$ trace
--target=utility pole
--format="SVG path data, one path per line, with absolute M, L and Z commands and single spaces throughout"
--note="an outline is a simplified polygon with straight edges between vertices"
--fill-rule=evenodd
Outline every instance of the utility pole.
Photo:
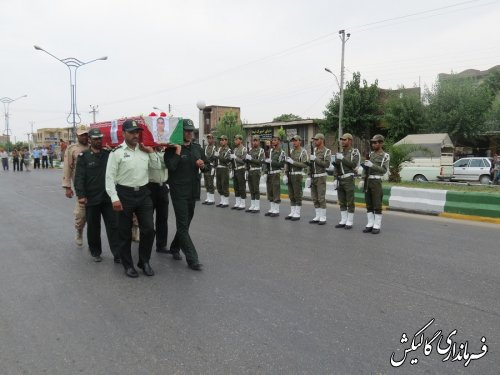
M 343 133 L 342 123 L 343 115 L 344 93 L 344 63 L 345 45 L 347 41 L 350 37 L 350 33 L 345 34 L 345 30 L 340 30 L 339 32 L 340 38 L 342 42 L 341 67 L 340 92 L 339 115 L 339 122 L 338 137 L 339 137 L 338 141 L 340 146 L 340 138 L 342 137 Z
M 95 125 L 96 121 L 96 115 L 99 111 L 98 110 L 98 105 L 96 106 L 91 105 L 92 110 L 88 112 L 93 114 L 93 122 Z
M 30 121 L 31 131 L 31 143 L 30 141 L 30 137 L 29 135 L 30 133 L 28 133 L 28 142 L 30 154 L 31 154 L 32 148 L 32 144 L 34 136 L 33 131 L 34 121 Z
M 171 104 L 168 104 L 168 113 L 170 116 L 171 110 Z

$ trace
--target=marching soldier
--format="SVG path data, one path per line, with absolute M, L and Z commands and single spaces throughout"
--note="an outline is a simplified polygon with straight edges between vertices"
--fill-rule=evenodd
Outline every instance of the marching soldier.
M 326 184 L 327 176 L 326 169 L 331 165 L 331 150 L 325 147 L 325 136 L 321 133 L 317 133 L 313 139 L 315 144 L 314 152 L 310 157 L 310 168 L 312 168 L 311 175 L 311 195 L 315 209 L 315 217 L 308 222 L 312 224 L 326 225 Z
M 103 135 L 97 127 L 89 131 L 90 142 L 91 144 L 89 149 L 84 151 L 78 156 L 74 183 L 76 195 L 80 204 L 85 206 L 87 226 L 87 235 L 89 250 L 95 262 L 102 262 L 101 227 L 101 215 L 104 221 L 110 249 L 114 257 L 114 263 L 120 263 L 118 236 L 118 225 L 117 216 L 113 209 L 111 201 L 105 190 L 105 178 L 107 162 L 109 157 L 109 151 L 102 148 L 102 139 Z
M 210 164 L 211 168 L 203 173 L 205 185 L 206 192 L 207 196 L 205 201 L 201 204 L 206 205 L 214 205 L 214 195 L 215 189 L 214 184 L 215 168 L 217 160 L 215 153 L 217 149 L 215 143 L 215 139 L 212 134 L 208 134 L 207 137 L 208 144 L 205 148 L 205 154 Z
M 265 157 L 264 151 L 260 146 L 260 138 L 257 134 L 252 137 L 252 149 L 246 154 L 245 159 L 248 163 L 248 185 L 251 197 L 251 203 L 250 207 L 245 212 L 256 213 L 260 212 L 260 182 L 262 163 Z
M 281 201 L 280 186 L 280 175 L 283 168 L 286 156 L 280 145 L 281 139 L 277 136 L 273 136 L 271 143 L 271 147 L 269 151 L 269 157 L 264 160 L 267 165 L 267 174 L 268 174 L 266 183 L 268 199 L 270 203 L 270 209 L 264 216 L 276 217 L 279 216 L 279 206 Z
M 238 134 L 239 135 L 235 135 L 234 140 L 235 147 L 233 151 L 230 155 L 231 160 L 233 160 L 234 165 L 233 184 L 235 195 L 235 204 L 231 209 L 244 210 L 246 206 L 246 188 L 245 175 L 246 171 L 245 158 L 247 154 L 247 149 L 242 145 L 243 136 Z
M 229 168 L 231 160 L 230 156 L 231 154 L 231 149 L 227 146 L 228 138 L 224 135 L 219 136 L 219 148 L 214 154 L 217 159 L 216 178 L 217 190 L 220 196 L 220 203 L 216 206 L 219 207 L 224 208 L 228 207 L 229 203 L 228 196 L 229 198 Z
M 134 267 L 131 252 L 131 238 L 132 214 L 135 213 L 139 222 L 140 234 L 138 267 L 142 269 L 145 275 L 153 276 L 154 272 L 149 263 L 155 236 L 153 220 L 153 204 L 148 186 L 149 178 L 149 167 L 160 168 L 160 163 L 152 147 L 146 147 L 139 143 L 139 131 L 142 130 L 134 120 L 126 120 L 122 126 L 124 142 L 111 152 L 106 169 L 106 190 L 111 199 L 114 210 L 118 212 L 118 232 L 121 262 L 124 267 L 126 276 L 134 278 L 139 276 Z
M 84 125 L 80 125 L 76 131 L 78 142 L 66 148 L 64 159 L 62 187 L 65 189 L 65 194 L 67 198 L 72 198 L 74 194 L 72 187 L 72 182 L 74 182 L 75 171 L 77 158 L 80 153 L 89 149 L 88 140 L 88 128 Z M 78 246 L 83 246 L 83 230 L 85 226 L 86 219 L 85 218 L 85 205 L 80 203 L 77 199 L 74 210 L 76 234 L 75 241 Z
M 378 234 L 380 232 L 382 217 L 382 202 L 383 198 L 382 179 L 389 169 L 389 164 L 390 158 L 389 154 L 384 152 L 382 148 L 384 140 L 382 135 L 377 134 L 370 140 L 372 151 L 369 156 L 369 160 L 366 160 L 363 164 L 363 173 L 367 178 L 366 185 L 362 179 L 359 188 L 364 189 L 367 212 L 367 224 L 363 232 L 366 233 Z
M 359 150 L 352 147 L 352 142 L 353 138 L 351 134 L 345 133 L 340 139 L 343 151 L 336 154 L 334 165 L 335 167 L 337 179 L 337 189 L 341 218 L 340 222 L 334 228 L 340 228 L 351 229 L 353 224 L 355 205 L 354 193 L 355 187 L 354 177 L 360 162 L 360 155 Z
M 301 138 L 299 135 L 295 135 L 291 140 L 293 144 L 293 148 L 286 160 L 287 164 L 285 167 L 288 171 L 284 177 L 284 182 L 288 185 L 289 199 L 290 197 L 291 213 L 284 219 L 287 220 L 295 221 L 300 220 L 303 192 L 303 187 L 302 183 L 304 170 L 307 166 L 308 160 L 308 155 L 306 150 L 301 147 Z

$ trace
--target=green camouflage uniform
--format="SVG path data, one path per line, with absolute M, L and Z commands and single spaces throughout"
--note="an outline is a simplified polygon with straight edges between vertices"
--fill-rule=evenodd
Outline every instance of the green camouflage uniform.
M 215 190 L 214 183 L 215 167 L 216 159 L 217 159 L 214 154 L 215 150 L 216 152 L 216 147 L 214 143 L 213 145 L 207 145 L 205 148 L 205 154 L 211 166 L 210 170 L 203 173 L 204 177 L 205 186 L 207 193 L 214 194 Z
M 270 153 L 269 157 L 271 161 L 268 172 L 267 183 L 266 182 L 268 200 L 277 204 L 281 202 L 280 186 L 281 172 L 284 166 L 285 152 L 279 147 L 275 149 L 271 148 L 269 152 Z
M 316 208 L 326 209 L 326 184 L 327 176 L 326 169 L 330 166 L 331 162 L 331 150 L 325 147 L 319 148 L 314 148 L 314 154 L 316 158 L 312 163 L 311 197 L 313 201 L 315 209 Z
M 251 200 L 260 200 L 260 191 L 259 187 L 261 174 L 262 161 L 263 162 L 265 157 L 264 150 L 260 147 L 251 149 L 249 153 L 253 160 L 248 160 L 249 167 L 248 174 L 248 185 L 251 197 Z
M 373 163 L 372 167 L 368 168 L 368 181 L 367 186 L 364 186 L 365 192 L 365 199 L 367 212 L 372 212 L 378 215 L 382 214 L 382 203 L 383 197 L 382 180 L 382 176 L 386 174 L 389 169 L 389 163 L 390 159 L 389 155 L 382 150 L 378 152 L 371 152 L 368 159 Z M 366 170 L 362 173 L 365 174 Z
M 346 211 L 350 213 L 355 213 L 355 203 L 354 194 L 355 188 L 354 177 L 357 172 L 357 167 L 359 166 L 360 158 L 359 150 L 350 148 L 342 151 L 343 159 L 341 160 L 336 159 L 334 164 L 338 183 L 337 188 L 338 200 L 341 211 Z
M 234 160 L 235 168 L 233 176 L 233 184 L 235 195 L 235 197 L 239 197 L 243 200 L 247 199 L 246 198 L 246 190 L 245 175 L 246 171 L 245 158 L 247 151 L 246 147 L 240 144 L 241 145 L 233 150 L 236 157 Z
M 219 153 L 216 172 L 216 178 L 217 190 L 220 195 L 225 197 L 229 197 L 229 168 L 231 161 L 230 157 L 231 149 L 227 146 L 223 147 L 220 147 L 218 151 Z
M 307 166 L 308 160 L 309 160 L 307 152 L 304 148 L 300 147 L 297 149 L 293 149 L 289 157 L 294 161 L 293 165 L 287 164 L 286 169 L 287 167 L 288 184 L 287 182 L 290 202 L 291 206 L 302 206 L 303 190 L 303 174 L 304 170 Z

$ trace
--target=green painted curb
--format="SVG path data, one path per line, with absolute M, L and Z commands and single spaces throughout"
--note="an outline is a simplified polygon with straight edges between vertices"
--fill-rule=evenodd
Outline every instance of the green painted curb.
M 447 191 L 446 196 L 446 201 L 444 209 L 444 212 L 449 213 L 454 213 L 458 214 L 479 216 L 496 218 L 500 218 L 500 195 L 481 193 L 460 192 L 452 191 Z

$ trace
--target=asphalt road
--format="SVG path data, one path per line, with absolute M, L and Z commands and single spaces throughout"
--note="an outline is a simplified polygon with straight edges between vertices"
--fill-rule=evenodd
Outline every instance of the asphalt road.
M 0 358 L 1 374 L 421 374 L 500 374 L 500 226 L 393 212 L 384 213 L 382 233 L 378 236 L 360 233 L 365 221 L 364 212 L 359 209 L 353 231 L 333 229 L 339 209 L 329 206 L 327 226 L 308 225 L 306 219 L 314 213 L 310 203 L 305 203 L 302 221 L 290 222 L 283 220 L 287 210 L 282 209 L 282 217 L 274 218 L 197 205 L 192 234 L 205 268 L 202 272 L 190 271 L 184 262 L 175 262 L 170 256 L 153 254 L 151 263 L 157 274 L 153 277 L 126 278 L 120 265 L 114 265 L 107 245 L 103 263 L 93 263 L 86 247 L 75 246 L 72 210 L 75 201 L 65 198 L 60 185 L 61 171 L 41 171 L 19 174 L 0 172 Z M 409 352 L 406 360 L 398 369 L 391 366 L 391 353 L 399 362 L 417 332 L 434 318 L 434 323 L 423 332 L 429 341 L 437 330 L 442 330 L 442 349 L 450 348 L 445 340 L 453 330 L 458 332 L 449 339 L 458 344 L 468 342 L 468 352 L 480 356 L 483 335 L 489 352 L 465 366 L 465 360 L 443 361 L 447 356 L 436 353 L 437 338 L 429 356 L 424 355 L 424 346 Z M 171 211 L 169 242 L 173 237 L 175 222 Z M 410 341 L 401 343 L 403 332 Z

